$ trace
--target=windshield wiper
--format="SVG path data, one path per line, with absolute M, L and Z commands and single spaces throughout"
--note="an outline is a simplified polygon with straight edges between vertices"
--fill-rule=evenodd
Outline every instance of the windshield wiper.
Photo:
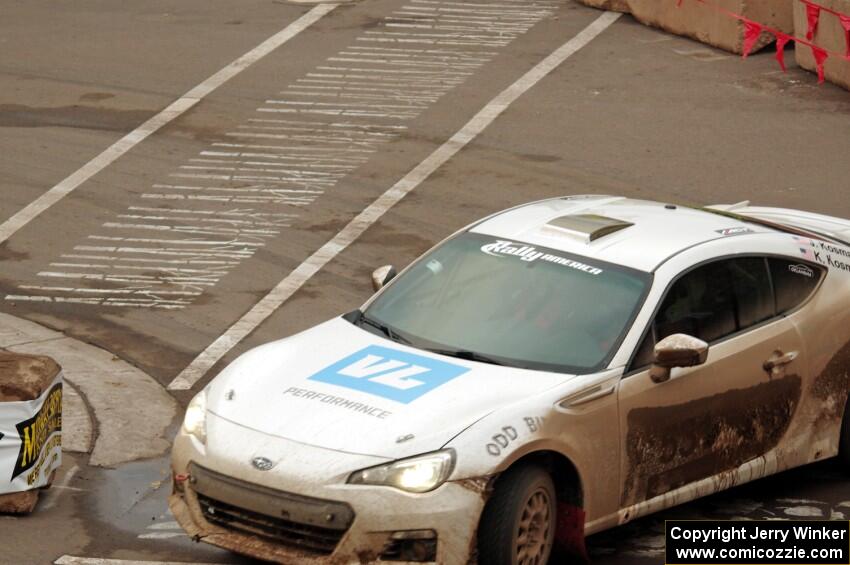
M 459 349 L 453 349 L 421 348 L 427 351 L 438 354 L 453 357 L 479 362 L 502 366 L 508 366 L 503 362 L 495 359 L 472 351 Z M 377 320 L 370 318 L 361 312 L 353 321 L 356 325 L 365 324 L 377 329 L 391 340 L 408 345 L 413 345 L 410 340 L 402 336 L 389 326 Z
M 372 319 L 361 313 L 357 321 L 360 323 L 365 323 L 379 330 L 387 337 L 394 341 L 406 344 L 411 344 L 410 340 L 400 335 L 388 326 L 376 320 Z
M 429 349 L 427 351 L 438 354 L 453 357 L 479 362 L 502 366 L 506 366 L 506 363 L 495 359 L 472 351 L 466 350 L 436 349 Z

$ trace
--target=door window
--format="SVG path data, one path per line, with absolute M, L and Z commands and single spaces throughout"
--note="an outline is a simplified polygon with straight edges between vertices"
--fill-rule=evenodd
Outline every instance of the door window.
M 733 283 L 736 304 L 738 311 L 738 331 L 745 329 L 771 318 L 775 315 L 774 300 L 770 277 L 766 268 L 764 257 L 746 257 L 726 261 Z
M 653 348 L 656 342 L 674 333 L 684 333 L 710 343 L 758 324 L 775 316 L 776 312 L 774 293 L 767 261 L 764 257 L 740 257 L 706 264 L 687 273 L 674 283 L 665 297 L 652 325 L 643 339 L 632 364 L 633 369 L 643 367 L 653 362 Z
M 660 340 L 672 334 L 683 333 L 711 342 L 735 332 L 738 328 L 735 287 L 728 260 L 705 265 L 690 272 L 678 280 L 669 291 L 656 317 L 656 338 Z

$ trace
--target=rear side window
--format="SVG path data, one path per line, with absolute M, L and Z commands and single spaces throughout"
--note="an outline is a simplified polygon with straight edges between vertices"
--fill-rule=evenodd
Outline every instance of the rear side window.
M 777 314 L 785 313 L 797 307 L 809 297 L 816 288 L 823 274 L 822 269 L 811 265 L 779 258 L 769 258 L 770 271 L 775 291 L 775 305 Z

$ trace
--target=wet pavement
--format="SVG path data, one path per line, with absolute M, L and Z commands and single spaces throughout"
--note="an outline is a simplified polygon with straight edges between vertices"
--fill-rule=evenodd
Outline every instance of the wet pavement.
M 664 534 L 665 520 L 772 520 L 823 519 L 850 520 L 850 491 L 847 474 L 834 459 L 785 472 L 637 520 L 623 526 L 592 536 L 588 540 L 589 552 L 594 564 L 635 563 L 664 563 Z
M 0 517 L 0 528 L 7 531 L 7 524 L 19 530 L 15 542 L 22 551 L 15 563 L 48 563 L 44 558 L 54 547 L 66 554 L 141 560 L 240 564 L 259 563 L 189 539 L 181 530 L 167 510 L 167 498 L 170 492 L 167 458 L 124 465 L 118 471 L 88 468 L 79 457 L 73 457 L 66 462 L 63 471 L 79 465 L 79 470 L 61 489 L 49 491 L 40 503 L 43 509 L 24 519 Z M 594 564 L 602 565 L 627 563 L 637 565 L 663 563 L 665 520 L 683 519 L 740 520 L 825 519 L 850 520 L 850 481 L 834 460 L 789 471 L 647 517 L 587 538 L 588 552 Z M 16 528 L 21 520 L 26 520 L 27 528 Z M 51 530 L 49 538 L 44 538 L 44 527 Z M 64 483 L 61 473 L 56 484 Z M 59 503 L 52 499 L 58 495 Z

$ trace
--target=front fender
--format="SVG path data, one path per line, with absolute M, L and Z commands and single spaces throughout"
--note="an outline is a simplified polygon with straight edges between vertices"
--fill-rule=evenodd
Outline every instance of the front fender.
M 584 490 L 585 510 L 590 521 L 616 512 L 619 500 L 620 476 L 619 416 L 617 406 L 617 390 L 622 370 L 617 370 L 581 377 L 492 413 L 477 422 L 446 445 L 455 449 L 457 460 L 452 480 L 472 479 L 497 475 L 527 456 L 542 451 L 551 451 L 566 457 L 576 469 Z M 605 396 L 595 395 L 591 401 L 573 403 L 568 401 L 594 390 L 606 390 Z

